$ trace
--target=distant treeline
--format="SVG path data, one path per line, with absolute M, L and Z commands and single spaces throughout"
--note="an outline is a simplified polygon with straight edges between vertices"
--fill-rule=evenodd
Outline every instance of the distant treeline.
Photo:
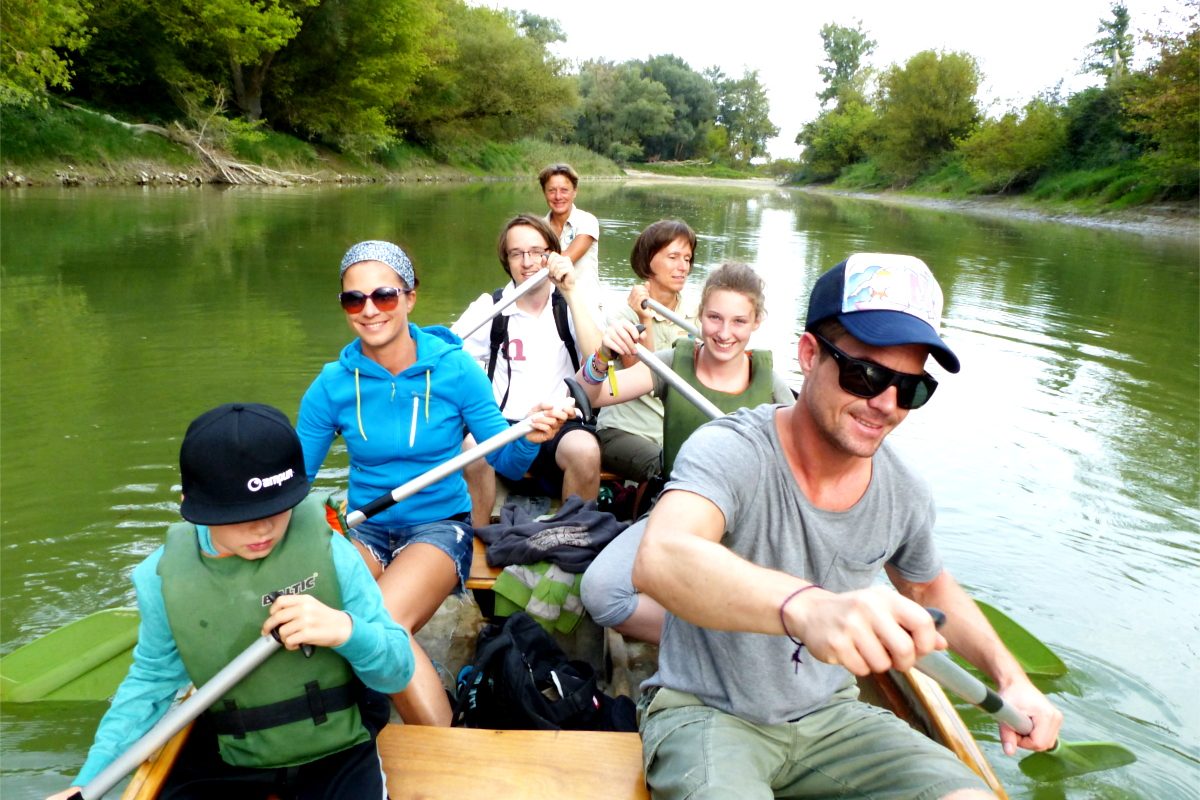
M 712 67 L 699 71 L 671 54 L 617 63 L 602 60 L 571 64 L 552 55 L 550 45 L 567 40 L 557 21 L 526 12 L 497 11 L 452 0 L 4 0 L 0 7 L 0 106 L 33 106 L 55 97 L 141 123 L 177 123 L 219 148 L 222 140 L 272 131 L 386 163 L 387 151 L 414 145 L 435 156 L 475 143 L 530 140 L 580 145 L 619 162 L 704 161 L 742 168 L 764 160 L 767 141 L 778 134 L 756 70 L 733 78 Z M 1200 56 L 1194 0 L 1182 33 L 1155 33 L 1156 57 L 1141 70 L 1130 69 L 1134 41 L 1124 5 L 1114 4 L 1087 56 L 1086 69 L 1103 76 L 1104 85 L 1064 98 L 1053 91 L 997 119 L 985 118 L 978 102 L 979 68 L 968 53 L 926 51 L 879 72 L 864 65 L 876 45 L 861 27 L 824 26 L 822 110 L 796 137 L 804 149 L 799 162 L 775 163 L 772 170 L 798 181 L 898 187 L 932 181 L 946 191 L 1025 191 L 1051 176 L 1087 170 L 1139 200 L 1196 196 L 1200 163 Z
M 1083 55 L 1083 69 L 1101 76 L 1104 84 L 1064 97 L 1055 89 L 997 118 L 984 118 L 976 96 L 981 76 L 975 59 L 967 53 L 923 51 L 878 73 L 863 64 L 876 45 L 863 28 L 826 25 L 821 32 L 827 61 L 821 66 L 823 111 L 803 128 L 796 140 L 804 149 L 793 179 L 799 182 L 837 182 L 843 185 L 898 186 L 917 184 L 920 188 L 995 193 L 1037 191 L 1042 185 L 1075 181 L 1076 185 L 1054 189 L 1062 197 L 1091 193 L 1087 182 L 1102 182 L 1105 202 L 1122 198 L 1131 203 L 1196 197 L 1200 173 L 1200 29 L 1197 25 L 1196 2 L 1191 0 L 1185 32 L 1144 34 L 1157 53 L 1143 69 L 1131 70 L 1134 42 L 1128 11 L 1120 2 L 1111 7 L 1111 17 L 1099 21 L 1097 38 Z
M 363 157 L 404 141 L 433 151 L 469 140 L 508 141 L 525 138 L 579 144 L 620 161 L 703 158 L 741 164 L 766 153 L 765 142 L 779 131 L 768 121 L 766 95 L 754 71 L 733 79 L 714 69 L 701 75 L 672 55 L 621 64 L 595 60 L 575 67 L 553 56 L 547 47 L 566 38 L 558 22 L 526 12 L 503 12 L 451 0 L 6 0 L 2 5 L 4 41 L 0 104 L 27 105 L 53 95 L 144 122 L 182 121 L 192 130 L 262 126 Z

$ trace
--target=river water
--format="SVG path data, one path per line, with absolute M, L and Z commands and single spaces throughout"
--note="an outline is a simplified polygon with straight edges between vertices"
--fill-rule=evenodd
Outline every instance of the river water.
M 1200 421 L 1200 251 L 1195 240 L 892 206 L 768 187 L 584 181 L 578 203 L 602 220 L 601 273 L 615 305 L 633 280 L 627 256 L 638 231 L 659 217 L 682 217 L 700 233 L 695 283 L 723 260 L 747 260 L 768 280 L 768 316 L 756 340 L 798 384 L 793 353 L 810 286 L 820 273 L 854 251 L 901 252 L 921 256 L 939 277 L 946 294 L 945 335 L 964 363 L 925 409 L 912 413 L 891 439 L 932 483 L 938 502 L 938 537 L 947 565 L 971 592 L 1008 612 L 1058 652 L 1071 669 L 1068 677 L 1042 684 L 1066 713 L 1064 740 L 1118 740 L 1138 754 L 1136 765 L 1053 784 L 1033 784 L 999 750 L 990 721 L 969 717 L 994 765 L 1015 798 L 1195 798 L 1200 751 L 1200 684 L 1195 666 L 1200 644 Z M 133 602 L 128 575 L 178 516 L 178 442 L 189 420 L 222 401 L 272 402 L 294 416 L 302 391 L 351 336 L 335 303 L 338 260 L 349 243 L 366 238 L 394 239 L 409 249 L 422 280 L 415 322 L 448 323 L 477 295 L 502 283 L 493 241 L 504 220 L 520 211 L 545 209 L 532 183 L 260 189 L 15 190 L 0 196 L 0 580 L 0 652 L 7 652 L 89 612 Z M 7 705 L 1 710 L 0 773 L 4 797 L 36 797 L 65 786 L 82 761 L 103 703 Z M 345 478 L 336 453 L 323 483 Z

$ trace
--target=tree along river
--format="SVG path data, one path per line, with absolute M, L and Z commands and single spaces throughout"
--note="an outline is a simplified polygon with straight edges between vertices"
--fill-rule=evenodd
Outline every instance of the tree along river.
M 898 207 L 764 187 L 626 182 L 584 182 L 578 204 L 601 218 L 601 272 L 612 308 L 634 280 L 627 257 L 638 231 L 661 217 L 682 217 L 700 233 L 693 284 L 726 259 L 748 261 L 767 278 L 769 314 L 755 340 L 798 385 L 794 351 L 811 285 L 820 273 L 854 251 L 903 252 L 924 258 L 946 290 L 945 335 L 964 363 L 959 375 L 944 375 L 936 399 L 910 416 L 891 439 L 931 482 L 939 507 L 937 535 L 947 566 L 971 592 L 1010 613 L 1063 657 L 1071 672 L 1042 686 L 1065 711 L 1064 740 L 1118 740 L 1138 754 L 1136 765 L 1053 784 L 1032 784 L 999 749 L 991 721 L 973 713 L 968 719 L 1013 797 L 1194 798 L 1200 752 L 1200 706 L 1195 665 L 1200 638 L 1200 513 L 1197 508 L 1200 254 L 1195 240 Z M 497 230 L 514 212 L 546 210 L 534 181 L 516 183 L 285 189 L 25 190 L 6 192 L 0 209 L 2 494 L 3 607 L 0 652 L 7 652 L 90 612 L 133 602 L 128 574 L 178 517 L 178 446 L 187 422 L 216 403 L 237 400 L 272 402 L 293 417 L 307 384 L 351 336 L 335 299 L 339 257 L 354 240 L 378 238 L 400 241 L 412 256 L 422 283 L 413 319 L 420 324 L 449 323 L 477 296 L 503 281 L 494 246 Z M 0 753 L 4 797 L 34 797 L 64 787 L 81 764 L 103 703 L 5 705 Z M 338 451 L 321 479 L 332 486 L 345 480 L 345 455 Z

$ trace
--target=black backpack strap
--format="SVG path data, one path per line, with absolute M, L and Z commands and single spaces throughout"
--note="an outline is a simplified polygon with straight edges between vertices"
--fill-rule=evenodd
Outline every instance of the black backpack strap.
M 502 411 L 506 404 L 511 386 L 512 369 L 511 362 L 508 358 L 508 316 L 502 313 L 496 315 L 492 320 L 490 332 L 490 348 L 487 369 L 488 382 L 492 384 L 498 359 L 502 353 L 507 364 L 509 381 L 504 395 L 499 403 L 499 407 Z M 492 294 L 493 304 L 499 303 L 503 295 L 503 288 L 495 290 Z
M 508 316 L 502 313 L 493 318 L 490 333 L 490 346 L 487 370 L 489 383 L 493 382 L 495 371 L 499 358 L 503 358 L 507 363 L 509 381 L 505 392 L 498 405 L 503 412 L 511 387 L 512 371 L 511 362 L 508 358 Z M 578 372 L 580 364 L 576 343 L 570 329 L 569 306 L 560 292 L 554 291 L 551 295 L 552 312 L 559 337 L 567 350 L 573 371 Z M 499 303 L 503 295 L 503 289 L 497 289 L 492 294 L 493 303 Z
M 578 372 L 580 364 L 576 343 L 570 330 L 569 308 L 566 300 L 560 292 L 554 291 L 551 296 L 552 310 L 559 336 L 567 350 L 574 371 Z

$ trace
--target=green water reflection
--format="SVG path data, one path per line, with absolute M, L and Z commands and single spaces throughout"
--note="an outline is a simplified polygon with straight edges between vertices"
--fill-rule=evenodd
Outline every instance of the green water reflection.
M 971 590 L 1018 618 L 1060 653 L 1073 672 L 1047 688 L 1067 712 L 1066 738 L 1121 740 L 1140 756 L 1134 767 L 1051 786 L 1032 786 L 993 744 L 987 751 L 1015 797 L 1187 797 L 1200 759 L 1200 708 L 1192 665 L 1200 632 L 1200 514 L 1197 510 L 1200 376 L 1200 252 L 1190 240 L 900 208 L 771 188 L 584 182 L 578 203 L 602 219 L 601 272 L 617 304 L 632 279 L 627 254 L 639 230 L 659 217 L 680 216 L 699 231 L 698 274 L 726 260 L 748 260 L 768 279 L 768 317 L 755 344 L 773 350 L 779 365 L 790 365 L 809 287 L 820 272 L 854 251 L 907 251 L 929 262 L 946 290 L 946 334 L 965 364 L 961 375 L 946 376 L 933 403 L 910 417 L 893 439 L 931 481 L 939 504 L 939 538 L 948 566 Z M 214 190 L 12 191 L 0 196 L 0 536 L 3 606 L 0 650 L 5 652 L 88 612 L 132 601 L 127 575 L 177 516 L 179 437 L 194 415 L 222 401 L 247 399 L 273 403 L 293 415 L 304 387 L 351 336 L 335 303 L 337 262 L 348 243 L 367 238 L 395 239 L 413 255 L 422 283 L 414 318 L 421 324 L 449 322 L 476 296 L 501 284 L 494 237 L 508 215 L 543 208 L 535 183 L 444 186 Z M 61 788 L 79 765 L 102 706 L 4 708 L 0 751 L 5 795 L 33 796 Z M 981 740 L 995 741 L 991 724 L 975 720 Z

